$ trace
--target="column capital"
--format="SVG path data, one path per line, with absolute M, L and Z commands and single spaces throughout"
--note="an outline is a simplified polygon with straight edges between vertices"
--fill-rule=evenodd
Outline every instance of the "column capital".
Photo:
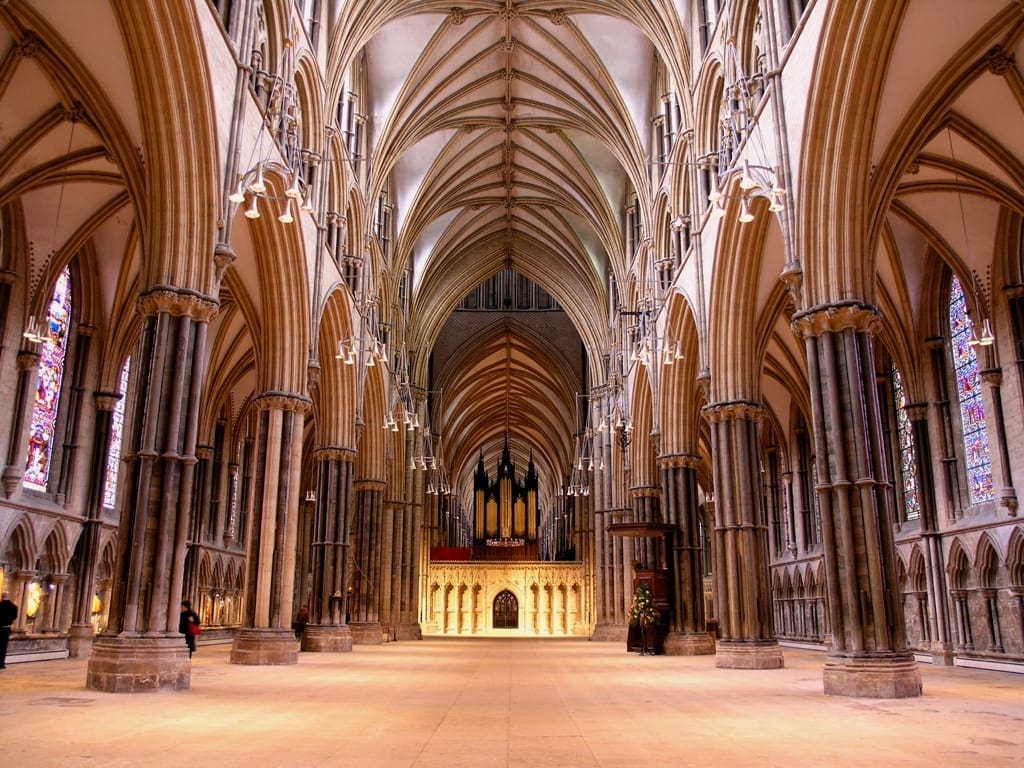
M 1024 296 L 1024 283 L 1015 283 L 1004 286 L 1003 291 L 1006 296 L 1011 299 L 1019 298 Z M 2 281 L 2 277 L 0 277 L 0 281 Z
M 267 391 L 255 398 L 255 406 L 261 410 L 277 409 L 304 414 L 310 410 L 312 405 L 310 398 L 300 394 L 276 391 Z
M 686 453 L 679 453 L 677 454 L 665 454 L 658 456 L 656 460 L 660 469 L 681 468 L 698 469 L 702 464 L 702 459 L 698 454 Z
M 25 371 L 30 370 L 38 365 L 40 354 L 38 351 L 24 350 L 19 350 L 17 357 L 17 365 L 20 370 Z
M 194 291 L 166 286 L 156 286 L 148 292 L 140 295 L 137 301 L 137 311 L 142 315 L 154 315 L 165 313 L 175 316 L 187 316 L 198 322 L 208 322 L 219 312 L 219 302 L 213 298 Z
M 113 411 L 116 407 L 118 402 L 124 397 L 120 392 L 100 391 L 94 391 L 93 394 L 96 410 L 101 411 Z
M 923 421 L 927 420 L 928 414 L 928 403 L 908 403 L 904 405 L 904 410 L 909 420 L 914 421 Z
M 661 497 L 661 488 L 657 486 L 643 485 L 645 486 L 634 486 L 629 488 L 631 498 L 650 497 Z
M 354 481 L 353 487 L 355 491 L 379 491 L 383 492 L 387 487 L 387 483 L 385 480 L 377 479 L 362 478 Z
M 747 400 L 736 400 L 716 403 L 707 405 L 702 408 L 702 413 L 707 420 L 713 423 L 741 419 L 760 421 L 765 415 L 765 409 L 761 403 Z
M 356 449 L 338 446 L 322 446 L 314 450 L 312 456 L 313 460 L 317 462 L 337 460 L 350 463 L 354 463 L 358 455 Z
M 1000 386 L 1002 383 L 1002 372 L 1000 368 L 990 368 L 980 371 L 980 375 L 983 382 L 995 386 Z
M 13 284 L 16 278 L 16 272 L 9 270 L 0 270 L 0 285 L 4 284 L 9 285 Z
M 791 326 L 795 334 L 803 338 L 820 336 L 826 333 L 836 333 L 847 330 L 866 333 L 874 335 L 877 331 L 882 319 L 881 312 L 877 308 L 854 301 L 850 301 L 816 306 L 795 314 Z

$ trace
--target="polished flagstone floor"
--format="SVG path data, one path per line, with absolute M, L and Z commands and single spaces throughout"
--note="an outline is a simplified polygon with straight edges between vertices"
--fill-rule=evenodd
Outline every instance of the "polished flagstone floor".
M 249 667 L 229 664 L 229 645 L 203 646 L 193 659 L 190 691 L 143 694 L 108 694 L 85 689 L 85 660 L 51 661 L 10 665 L 0 672 L 0 764 L 9 768 L 95 766 L 195 767 L 330 766 L 443 768 L 554 767 L 649 768 L 653 766 L 836 766 L 1024 766 L 1024 674 L 922 665 L 924 697 L 901 700 L 852 699 L 822 695 L 821 652 L 784 648 L 786 669 L 753 671 L 716 669 L 713 657 L 643 657 L 623 651 L 622 644 L 573 640 L 437 638 L 357 648 L 350 654 L 301 654 L 297 666 Z

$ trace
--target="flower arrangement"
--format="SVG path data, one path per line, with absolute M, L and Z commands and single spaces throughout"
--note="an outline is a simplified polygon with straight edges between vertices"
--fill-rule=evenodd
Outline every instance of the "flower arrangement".
M 646 584 L 641 584 L 635 589 L 629 615 L 630 624 L 645 627 L 658 624 L 661 618 L 660 611 L 655 607 L 650 587 Z

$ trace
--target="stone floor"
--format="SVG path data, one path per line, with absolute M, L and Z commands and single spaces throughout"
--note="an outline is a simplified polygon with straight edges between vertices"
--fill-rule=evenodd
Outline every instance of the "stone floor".
M 147 694 L 105 694 L 84 688 L 86 661 L 70 660 L 11 665 L 0 673 L 0 764 L 13 768 L 59 766 L 219 766 L 331 766 L 445 768 L 535 767 L 770 766 L 1024 766 L 1024 674 L 922 665 L 925 695 L 919 699 L 877 700 L 825 697 L 822 693 L 822 653 L 785 648 L 786 669 L 757 671 L 717 670 L 712 657 L 640 657 L 615 644 L 582 640 L 438 639 L 358 647 L 351 654 L 300 654 L 298 666 L 254 668 L 229 664 L 229 645 L 201 647 L 193 661 L 190 691 Z

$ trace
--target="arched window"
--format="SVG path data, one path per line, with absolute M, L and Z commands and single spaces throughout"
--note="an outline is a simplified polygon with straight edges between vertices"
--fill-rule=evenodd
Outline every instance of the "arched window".
M 955 275 L 951 281 L 949 315 L 951 344 L 955 377 L 963 430 L 965 466 L 971 504 L 994 499 L 989 443 L 986 427 L 978 360 L 971 342 L 971 324 L 968 316 L 966 300 L 959 280 Z
M 518 601 L 514 593 L 508 590 L 504 590 L 495 597 L 493 604 L 493 627 L 496 629 L 514 629 L 518 628 Z
M 71 314 L 71 284 L 69 268 L 65 268 L 56 281 L 46 319 L 45 335 L 41 343 L 37 386 L 29 431 L 28 452 L 23 482 L 26 487 L 43 491 L 47 488 L 63 376 Z
M 116 507 L 116 499 L 123 435 L 124 418 L 126 406 L 126 397 L 131 358 L 125 360 L 121 371 L 119 383 L 119 391 L 122 396 L 115 406 L 112 416 L 110 441 L 106 461 L 106 475 L 104 483 L 103 502 L 105 507 L 112 508 Z
M 891 369 L 891 378 L 896 417 L 898 439 L 900 451 L 900 470 L 902 481 L 904 504 L 904 519 L 911 520 L 920 518 L 920 499 L 916 468 L 916 460 L 910 420 L 906 413 L 906 399 L 901 376 L 894 362 Z

